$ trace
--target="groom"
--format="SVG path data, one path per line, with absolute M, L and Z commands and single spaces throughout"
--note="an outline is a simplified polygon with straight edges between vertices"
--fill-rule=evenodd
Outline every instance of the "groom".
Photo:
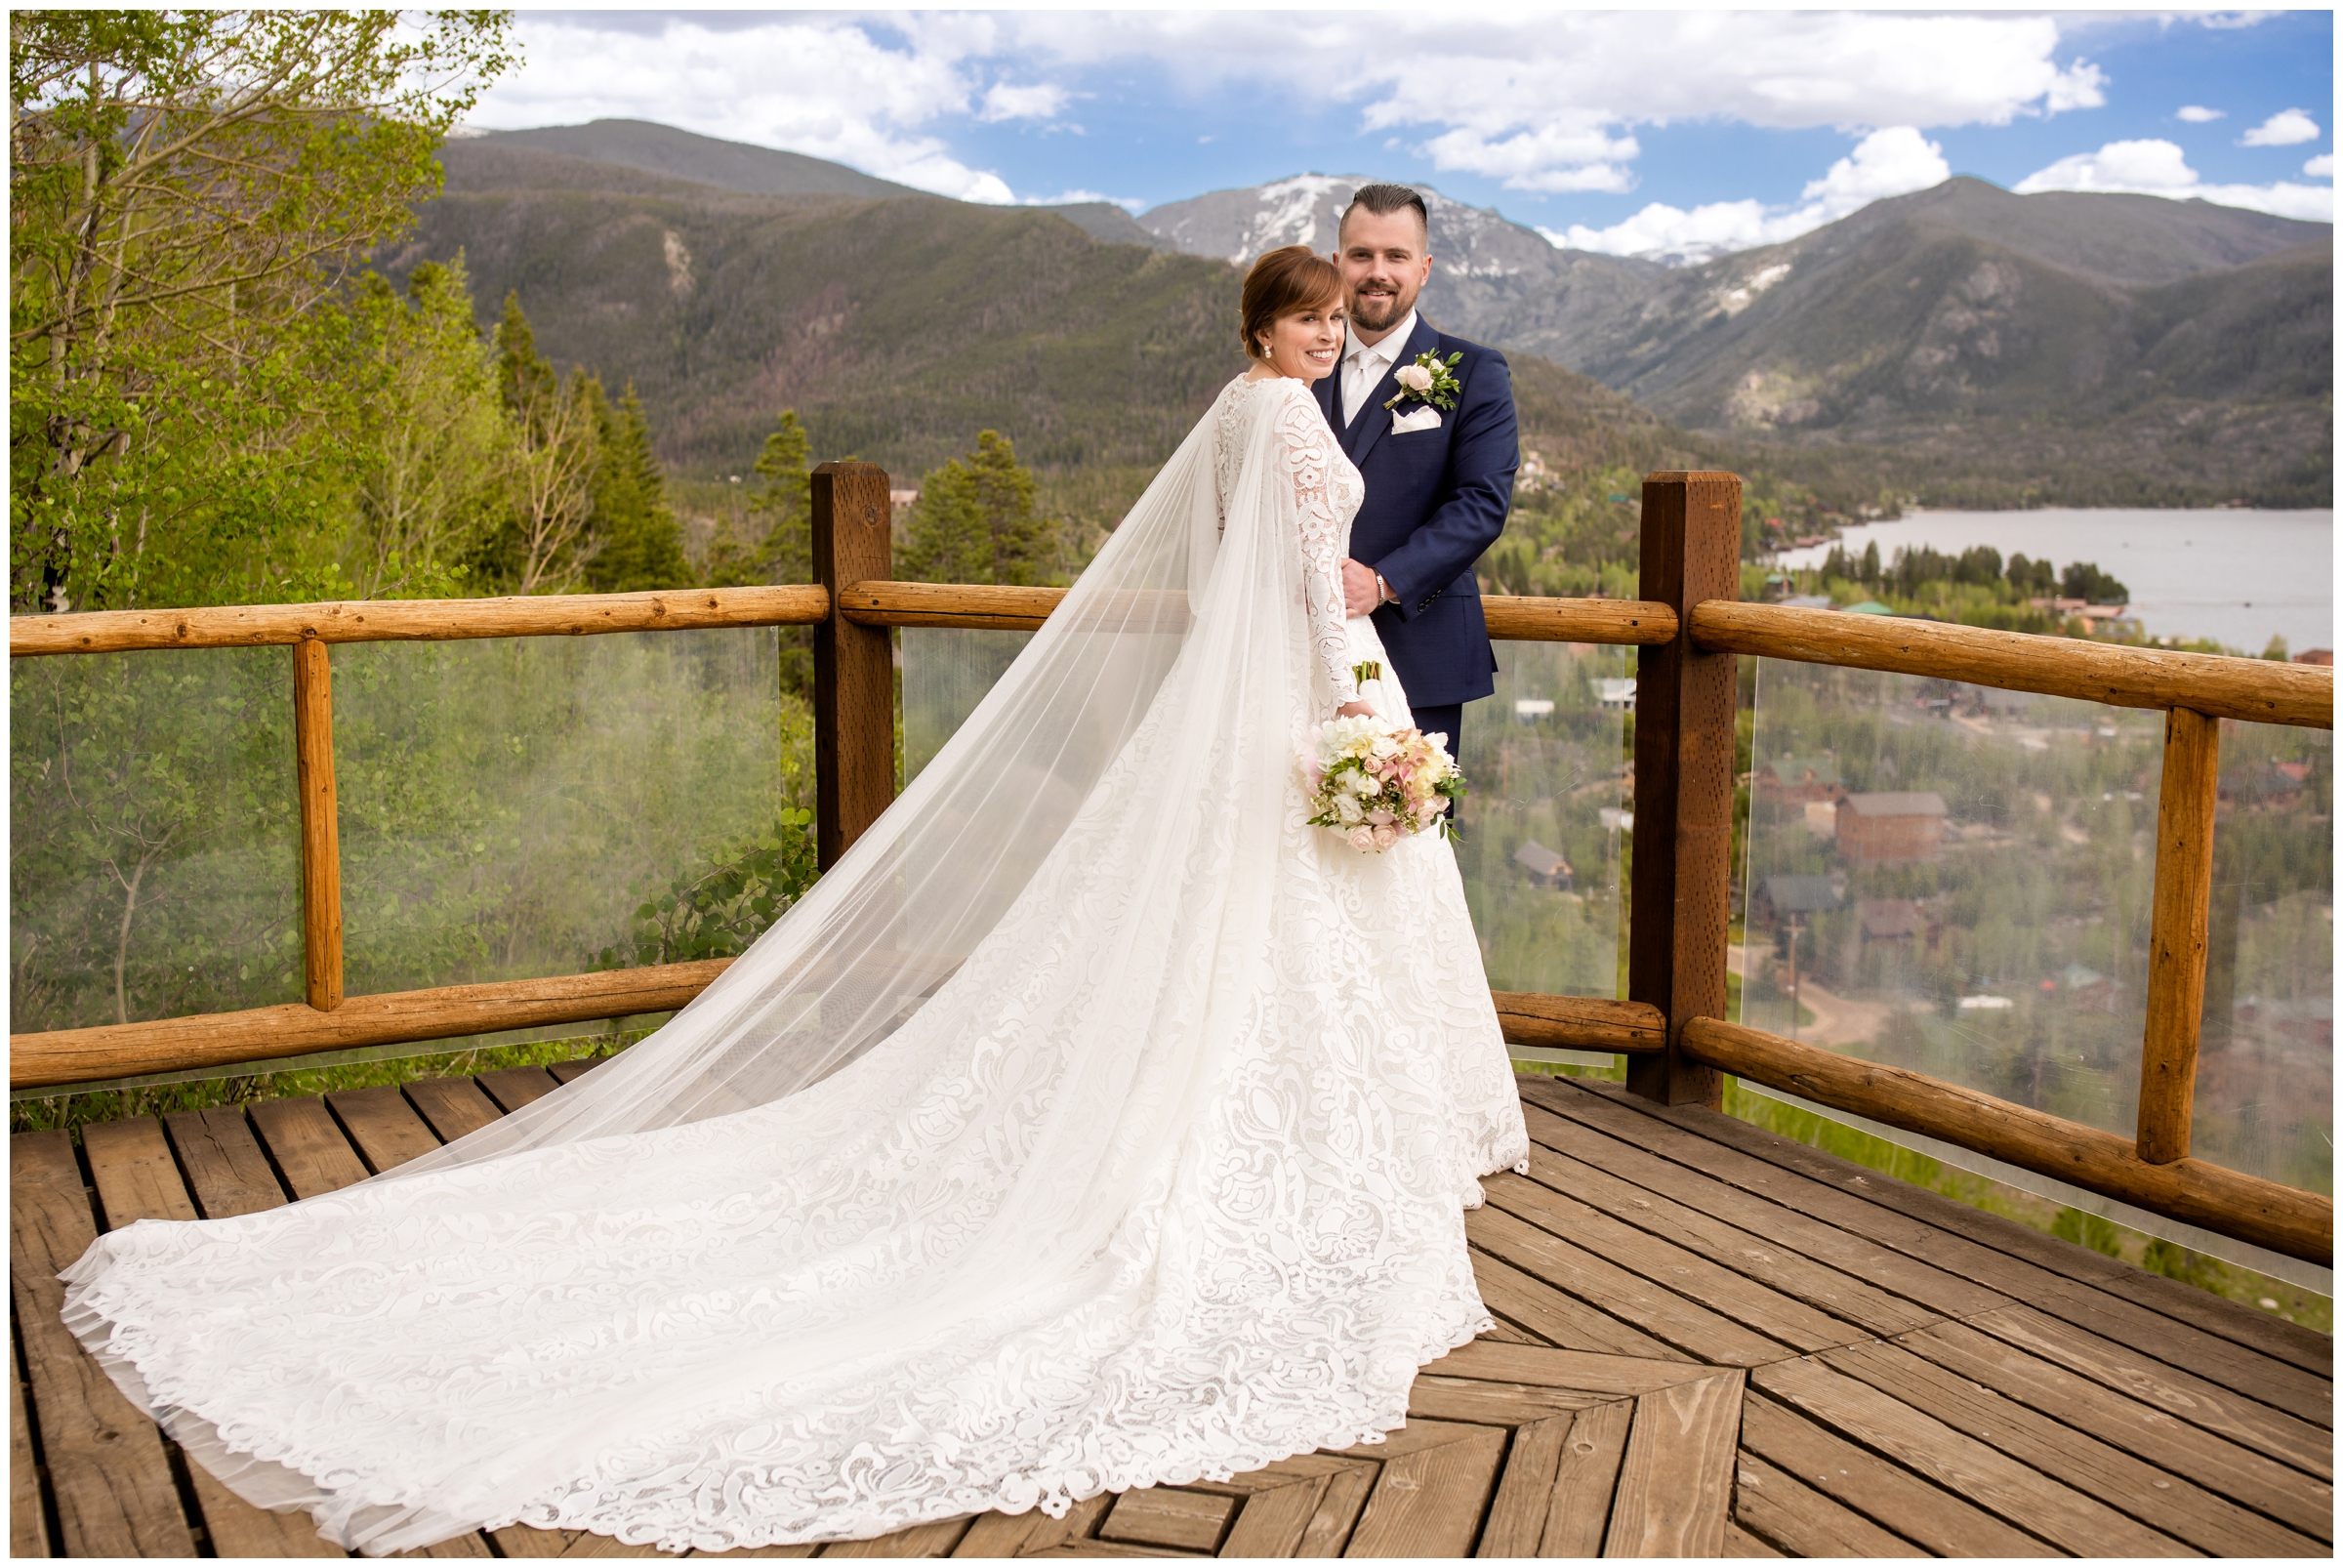
M 1341 444 L 1364 477 L 1365 499 L 1351 529 L 1352 557 L 1342 567 L 1347 612 L 1354 616 L 1371 612 L 1419 729 L 1446 733 L 1451 754 L 1459 756 L 1462 704 L 1493 693 L 1496 669 L 1472 566 L 1503 529 L 1518 457 L 1517 425 L 1507 364 L 1498 351 L 1439 332 L 1416 313 L 1416 302 L 1429 274 L 1428 213 L 1420 194 L 1403 186 L 1380 184 L 1360 187 L 1339 221 L 1335 260 L 1345 279 L 1349 324 L 1344 355 L 1336 373 L 1315 383 L 1315 393 Z M 1443 364 L 1455 353 L 1454 390 L 1404 391 L 1397 372 L 1428 354 Z

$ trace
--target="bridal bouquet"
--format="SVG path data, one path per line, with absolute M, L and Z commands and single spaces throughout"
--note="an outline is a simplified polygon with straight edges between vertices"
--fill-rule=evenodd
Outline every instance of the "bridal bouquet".
M 1312 814 L 1307 823 L 1336 830 L 1354 849 L 1385 851 L 1402 838 L 1436 825 L 1452 839 L 1456 834 L 1450 808 L 1466 792 L 1464 783 L 1441 737 L 1364 717 L 1331 719 L 1320 729 L 1315 754 L 1301 758 Z

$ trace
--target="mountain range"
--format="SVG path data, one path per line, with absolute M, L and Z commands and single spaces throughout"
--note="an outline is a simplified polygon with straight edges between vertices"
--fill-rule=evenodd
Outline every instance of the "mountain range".
M 1535 230 L 1427 189 L 1435 268 L 1421 308 L 1446 329 L 1504 348 L 1547 424 L 1636 434 L 1696 461 L 1801 470 L 1953 504 L 2186 504 L 2243 497 L 2265 504 L 2325 505 L 2331 493 L 2332 227 L 2194 202 L 2101 194 L 2016 195 L 1976 180 L 1881 201 L 1788 243 L 1681 267 L 1555 248 Z M 831 163 L 638 122 L 602 122 L 453 140 L 441 151 L 448 183 L 390 269 L 463 249 L 484 318 L 517 288 L 548 351 L 635 383 L 665 419 L 663 455 L 700 473 L 744 462 L 781 398 L 873 460 L 925 467 L 986 425 L 1010 431 L 1027 459 L 1064 468 L 1154 464 L 1239 361 L 1230 330 L 1238 265 L 1277 243 L 1332 248 L 1336 216 L 1360 177 L 1308 175 L 1129 214 L 1106 204 L 999 209 L 934 198 Z

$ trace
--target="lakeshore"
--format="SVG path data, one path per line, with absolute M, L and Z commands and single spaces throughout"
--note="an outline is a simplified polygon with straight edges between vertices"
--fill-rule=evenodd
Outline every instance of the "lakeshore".
M 2076 559 L 2092 561 L 2129 587 L 2131 611 L 2152 637 L 2211 638 L 2242 653 L 2260 654 L 2273 637 L 2283 637 L 2290 651 L 2334 646 L 2332 509 L 2289 511 L 2220 509 L 2051 509 L 2011 512 L 1914 511 L 1898 519 L 1848 527 L 1836 543 L 1854 557 L 1875 542 L 1884 563 L 1901 548 L 1930 547 L 1950 554 L 1982 545 L 2064 564 Z M 1793 570 L 1818 567 L 1831 549 L 1829 544 L 1785 552 L 1779 563 Z

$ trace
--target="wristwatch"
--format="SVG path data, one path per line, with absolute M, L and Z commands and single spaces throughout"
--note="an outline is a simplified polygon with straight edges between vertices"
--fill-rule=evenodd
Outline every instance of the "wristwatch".
M 1381 573 L 1377 571 L 1374 573 L 1379 595 L 1378 605 L 1395 601 L 1396 596 Z

